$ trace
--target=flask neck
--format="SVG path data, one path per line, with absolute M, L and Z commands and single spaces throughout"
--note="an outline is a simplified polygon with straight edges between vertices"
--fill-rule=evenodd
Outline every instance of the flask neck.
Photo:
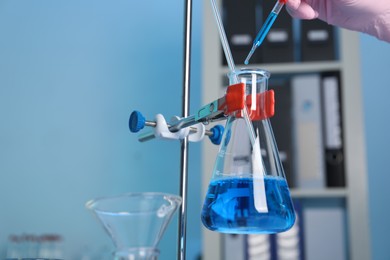
M 243 69 L 232 72 L 228 74 L 229 78 L 229 83 L 231 84 L 244 83 L 246 86 L 246 95 L 251 95 L 251 94 L 255 95 L 264 92 L 268 90 L 268 80 L 271 74 L 267 71 L 259 69 L 247 69 L 245 68 Z
M 270 74 L 266 71 L 258 69 L 242 69 L 237 71 L 231 72 L 229 75 L 229 80 L 231 85 L 235 81 L 239 83 L 244 84 L 245 90 L 245 101 L 247 113 L 251 121 L 256 121 L 261 120 L 272 117 L 274 114 L 274 107 L 275 101 L 274 94 L 273 90 L 268 91 L 268 81 Z M 232 116 L 239 117 L 243 117 L 242 111 L 239 111 Z

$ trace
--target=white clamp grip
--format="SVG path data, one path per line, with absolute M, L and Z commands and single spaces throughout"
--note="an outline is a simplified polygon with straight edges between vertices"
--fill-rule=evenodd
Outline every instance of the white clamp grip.
M 192 126 L 191 128 L 192 128 L 189 134 L 188 139 L 191 142 L 197 142 L 202 141 L 205 135 L 206 128 L 204 124 L 200 123 L 197 124 Z M 192 131 L 192 129 L 196 129 L 196 131 Z
M 156 114 L 155 119 L 156 125 L 154 129 L 154 137 L 161 139 L 181 140 L 188 136 L 188 140 L 192 142 L 196 142 L 200 141 L 204 138 L 205 134 L 205 127 L 201 122 L 195 125 L 190 127 L 183 128 L 176 132 L 172 132 L 169 130 L 167 122 L 162 114 Z M 171 119 L 172 123 L 179 121 L 181 119 L 176 116 Z
M 171 132 L 168 128 L 167 122 L 162 114 L 157 114 L 155 118 L 156 124 L 156 126 L 154 130 L 154 134 L 156 138 L 173 139 L 184 139 L 189 133 L 189 128 L 180 129 L 179 131 L 175 132 Z M 177 120 L 179 119 L 175 118 L 173 118 Z

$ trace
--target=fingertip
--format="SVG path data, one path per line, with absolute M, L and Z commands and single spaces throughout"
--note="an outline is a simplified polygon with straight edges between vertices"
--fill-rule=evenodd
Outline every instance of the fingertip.
M 315 10 L 309 5 L 305 2 L 300 2 L 300 4 L 298 8 L 294 9 L 292 7 L 288 6 L 285 6 L 288 8 L 286 8 L 288 12 L 292 17 L 302 19 L 306 19 L 311 20 L 309 19 L 314 19 L 318 18 L 319 14 L 316 10 Z
M 296 10 L 300 6 L 301 0 L 288 0 L 286 3 L 286 7 L 290 9 Z

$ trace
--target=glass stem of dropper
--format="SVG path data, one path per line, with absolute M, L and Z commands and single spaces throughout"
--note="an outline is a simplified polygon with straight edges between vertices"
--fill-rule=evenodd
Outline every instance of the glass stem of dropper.
M 224 52 L 229 68 L 233 75 L 233 79 L 234 83 L 238 83 L 238 81 L 237 77 L 234 73 L 235 69 L 235 66 L 233 58 L 230 49 L 227 39 L 226 35 L 221 18 L 219 14 L 217 6 L 215 2 L 215 0 L 210 0 L 215 18 L 216 20 L 219 33 Z
M 251 58 L 255 51 L 262 43 L 269 31 L 271 27 L 276 19 L 284 4 L 284 1 L 280 0 L 278 0 L 268 16 L 265 22 L 261 28 L 255 39 L 253 43 L 253 45 L 247 57 L 244 62 L 247 65 L 249 63 L 249 59 Z

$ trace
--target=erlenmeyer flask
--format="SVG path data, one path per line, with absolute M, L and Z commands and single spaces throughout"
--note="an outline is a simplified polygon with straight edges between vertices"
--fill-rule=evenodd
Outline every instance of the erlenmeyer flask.
M 268 118 L 274 114 L 273 105 L 274 100 L 273 91 L 268 91 L 268 79 L 270 75 L 266 70 L 243 69 L 229 74 L 230 84 L 243 83 L 245 87 L 246 97 L 244 109 L 233 113 L 227 119 L 225 130 L 216 160 L 212 176 L 203 206 L 201 218 L 203 223 L 208 229 L 225 233 L 247 234 L 252 233 L 274 233 L 286 231 L 295 223 L 295 214 L 289 190 L 282 166 L 271 126 Z

